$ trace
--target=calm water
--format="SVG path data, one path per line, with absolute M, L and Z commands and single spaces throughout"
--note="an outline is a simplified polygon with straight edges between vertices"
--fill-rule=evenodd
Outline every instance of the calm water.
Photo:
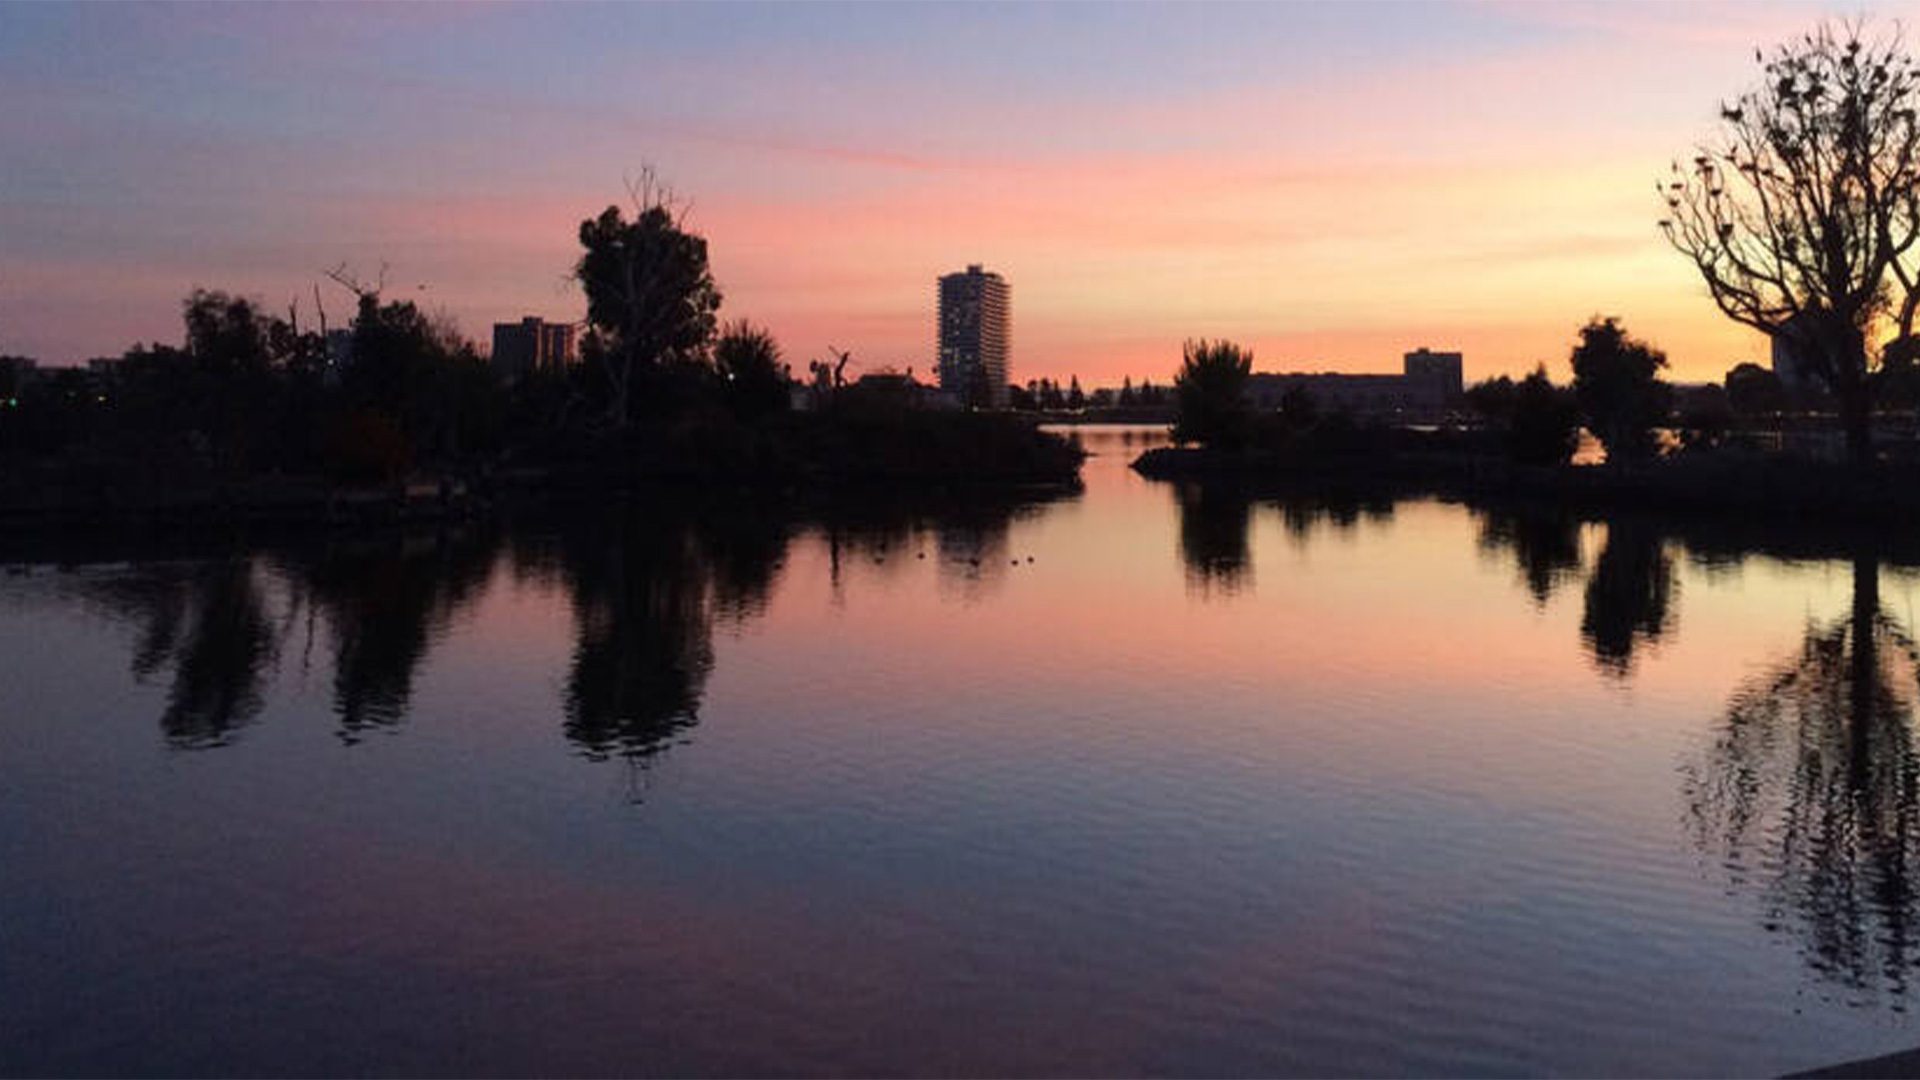
M 730 501 L 351 543 L 62 552 L 58 565 L 25 548 L 0 555 L 0 761 L 0 1071 L 19 1073 L 1772 1074 L 1920 1044 L 1920 754 L 1913 737 L 1917 576 L 1868 542 L 1814 531 L 1722 533 L 1656 520 L 1572 520 L 1549 511 L 1181 490 L 1126 471 L 1147 434 L 1090 430 L 1085 492 L 1056 501 L 788 507 Z

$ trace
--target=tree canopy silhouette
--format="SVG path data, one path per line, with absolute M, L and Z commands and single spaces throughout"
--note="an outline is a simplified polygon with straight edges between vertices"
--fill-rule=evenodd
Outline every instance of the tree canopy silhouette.
M 1513 387 L 1507 433 L 1508 451 L 1521 464 L 1542 465 L 1564 464 L 1570 460 L 1578 446 L 1580 425 L 1578 407 L 1569 391 L 1555 386 L 1542 365 Z
M 1760 59 L 1764 76 L 1759 85 L 1720 109 L 1720 135 L 1699 148 L 1687 167 L 1676 161 L 1662 191 L 1669 213 L 1660 223 L 1670 243 L 1695 264 L 1723 314 L 1785 343 L 1834 394 L 1841 410 L 1850 460 L 1871 458 L 1868 336 L 1876 319 L 1891 310 L 1900 336 L 1909 335 L 1920 299 L 1920 204 L 1915 196 L 1920 177 L 1920 73 L 1896 34 L 1870 40 L 1859 23 L 1826 25 Z
M 1172 437 L 1179 442 L 1196 442 L 1210 448 L 1238 449 L 1244 446 L 1250 433 L 1251 413 L 1245 394 L 1254 354 L 1226 340 L 1212 342 L 1201 339 L 1186 341 L 1183 350 L 1183 363 L 1175 383 L 1177 413 Z
M 1784 411 L 1788 405 L 1787 393 L 1778 375 L 1766 368 L 1750 362 L 1744 362 L 1727 371 L 1724 381 L 1728 403 L 1734 413 L 1745 416 L 1772 414 Z
M 786 410 L 790 404 L 788 367 L 781 362 L 780 348 L 768 329 L 743 320 L 728 325 L 715 344 L 714 353 L 718 373 L 724 384 L 727 403 L 737 417 L 748 421 Z
M 1571 354 L 1574 396 L 1588 427 L 1603 444 L 1610 462 L 1648 458 L 1655 450 L 1653 431 L 1671 409 L 1671 387 L 1658 379 L 1658 372 L 1667 366 L 1666 354 L 1644 342 L 1630 336 L 1615 317 L 1595 317 L 1579 330 L 1580 341 Z
M 721 296 L 709 271 L 706 239 L 686 229 L 682 206 L 647 173 L 632 189 L 633 217 L 629 221 L 616 205 L 581 223 L 577 234 L 583 250 L 573 273 L 586 295 L 590 335 L 583 352 L 595 363 L 603 378 L 608 418 L 619 427 L 635 419 L 637 383 L 655 382 L 664 369 L 680 364 L 703 362 L 714 335 Z

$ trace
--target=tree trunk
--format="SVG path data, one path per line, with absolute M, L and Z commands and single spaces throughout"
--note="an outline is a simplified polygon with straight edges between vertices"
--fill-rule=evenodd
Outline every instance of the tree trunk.
M 1869 396 L 1864 381 L 1860 381 L 1849 387 L 1839 395 L 1839 404 L 1846 443 L 1847 461 L 1854 465 L 1864 465 L 1873 461 L 1874 455 L 1872 443 Z
M 1842 333 L 1837 354 L 1833 356 L 1833 389 L 1837 401 L 1846 442 L 1847 461 L 1856 466 L 1868 464 L 1873 460 L 1871 429 L 1871 388 L 1867 378 L 1867 360 L 1864 336 L 1850 327 Z

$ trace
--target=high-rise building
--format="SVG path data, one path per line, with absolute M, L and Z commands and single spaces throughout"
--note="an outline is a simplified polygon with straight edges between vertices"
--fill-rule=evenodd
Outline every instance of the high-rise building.
M 517 323 L 495 323 L 493 329 L 492 363 L 503 378 L 510 381 L 534 373 L 562 370 L 576 361 L 575 327 L 570 324 L 552 323 L 530 316 Z
M 937 370 L 940 389 L 971 408 L 1006 409 L 1008 402 L 1009 353 L 1009 286 L 999 274 L 985 271 L 980 264 L 972 264 L 963 272 L 944 275 L 938 279 L 938 337 Z
M 1441 396 L 1442 400 L 1449 403 L 1460 398 L 1464 391 L 1463 374 L 1463 355 L 1459 352 L 1436 352 L 1422 347 L 1403 355 L 1403 372 L 1408 381 L 1428 384 Z

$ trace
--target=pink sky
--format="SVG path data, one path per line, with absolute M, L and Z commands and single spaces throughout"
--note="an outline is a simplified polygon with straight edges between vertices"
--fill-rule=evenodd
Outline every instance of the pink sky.
M 1715 379 L 1736 361 L 1765 358 L 1765 341 L 1718 316 L 1688 263 L 1663 247 L 1653 181 L 1711 127 L 1716 104 L 1754 77 L 1753 53 L 1819 21 L 1817 5 L 1431 5 L 1252 7 L 140 8 L 0 8 L 0 136 L 10 148 L 0 194 L 0 349 L 64 363 L 178 335 L 178 300 L 195 284 L 247 292 L 280 306 L 334 265 L 392 266 L 393 291 L 444 309 L 484 342 L 490 322 L 531 314 L 578 319 L 584 304 L 566 282 L 578 220 L 623 197 L 623 179 L 649 163 L 691 201 L 690 223 L 708 236 L 727 315 L 768 323 L 797 364 L 831 346 L 853 350 L 856 366 L 931 367 L 935 276 L 977 261 L 1006 275 L 1014 293 L 1014 378 L 1168 379 L 1185 337 L 1224 336 L 1254 347 L 1261 369 L 1390 370 L 1416 345 L 1464 350 L 1469 378 L 1564 362 L 1579 323 L 1609 313 L 1670 352 L 1675 379 Z

